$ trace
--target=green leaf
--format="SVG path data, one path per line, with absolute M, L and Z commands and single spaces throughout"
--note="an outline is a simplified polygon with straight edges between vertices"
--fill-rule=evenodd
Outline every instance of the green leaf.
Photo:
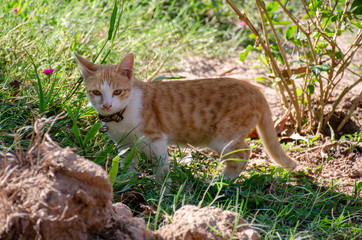
M 297 28 L 297 26 L 290 26 L 286 31 L 286 38 L 287 40 L 291 40 L 293 35 L 294 35 L 295 32 Z
M 307 39 L 304 33 L 303 32 L 299 32 L 296 37 L 296 39 L 301 40 L 306 40 Z
M 315 48 L 315 51 L 318 53 L 322 52 L 322 50 L 327 48 L 328 46 L 328 42 L 323 41 L 319 41 Z
M 361 23 L 357 21 L 358 22 L 351 22 L 351 24 L 353 24 L 355 26 L 359 28 L 362 28 L 362 24 Z
M 240 52 L 239 57 L 240 61 L 243 62 L 245 61 L 245 59 L 247 56 L 250 50 L 254 49 L 254 48 L 253 46 L 249 44 L 244 50 Z
M 362 15 L 362 1 L 358 0 L 354 0 L 351 6 L 351 10 L 353 14 L 358 15 Z
M 292 22 L 288 21 L 278 21 L 272 20 L 272 23 L 275 25 L 288 25 Z
M 321 4 L 321 1 L 319 0 L 315 1 L 311 1 L 310 5 L 309 6 L 310 9 L 314 9 L 316 11 L 320 8 Z
M 322 65 L 309 66 L 310 69 L 317 78 L 321 72 L 330 70 L 331 69 L 333 68 L 328 64 L 320 64 Z
M 83 144 L 84 146 L 88 145 L 89 141 L 96 135 L 101 125 L 101 123 L 100 122 L 96 122 L 90 129 L 85 136 L 83 140 Z
M 267 65 L 268 67 L 269 63 L 267 59 L 264 55 L 260 54 L 259 53 L 259 58 L 266 67 Z
M 315 89 L 314 85 L 309 84 L 308 86 L 307 84 L 307 90 L 310 94 L 311 96 L 313 94 Z
M 268 78 L 257 76 L 256 78 L 255 76 L 255 81 L 265 81 L 270 80 Z
M 301 88 L 296 88 L 296 93 L 299 98 L 303 93 L 303 89 Z
M 319 82 L 319 79 L 315 77 L 314 78 L 310 78 L 306 80 L 310 83 Z
M 274 1 L 275 2 L 269 2 L 269 3 L 266 8 L 267 12 L 271 13 L 272 12 L 276 11 L 278 9 L 279 5 L 278 3 Z
M 292 77 L 291 75 L 290 80 L 295 80 L 295 79 L 304 75 L 306 74 L 304 73 L 300 73 L 302 74 L 292 74 Z
M 316 38 L 320 37 L 320 33 L 319 32 L 315 32 L 311 34 L 311 37 Z
M 301 47 L 302 45 L 300 40 L 295 38 L 294 36 L 291 40 L 295 45 Z
M 249 36 L 249 38 L 254 39 L 256 39 L 256 35 L 253 33 L 252 32 Z
M 108 174 L 110 179 L 111 184 L 114 185 L 117 175 L 119 166 L 119 161 L 121 153 L 119 153 L 116 157 L 112 159 L 112 166 Z
M 332 141 L 335 140 L 335 133 L 333 128 L 328 121 L 327 124 L 329 126 L 331 135 L 330 137 Z
M 302 60 L 295 60 L 297 61 L 293 61 L 292 64 L 305 64 L 306 62 Z
M 274 57 L 280 62 L 284 65 L 285 63 L 283 58 L 280 52 L 279 51 L 279 50 L 277 45 L 272 45 L 271 47 L 272 51 L 271 52 L 273 56 Z M 274 50 L 275 49 L 277 50 Z

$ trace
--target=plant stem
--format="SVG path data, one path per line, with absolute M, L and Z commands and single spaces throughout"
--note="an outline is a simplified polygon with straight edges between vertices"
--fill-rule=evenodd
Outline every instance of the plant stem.
M 260 43 L 262 47 L 267 54 L 271 62 L 273 69 L 274 72 L 276 76 L 280 77 L 281 80 L 288 94 L 291 98 L 290 99 L 295 109 L 298 109 L 298 102 L 292 97 L 293 95 L 289 88 L 287 86 L 288 86 L 285 79 L 278 66 L 269 48 L 266 47 L 263 41 L 261 41 L 261 36 L 252 24 L 246 15 L 240 12 L 236 7 L 231 1 L 232 0 L 226 0 L 227 2 L 232 8 L 237 15 L 238 15 L 239 19 L 245 22 L 253 33 L 260 39 Z
M 358 97 L 353 101 L 352 105 L 349 110 L 348 114 L 346 114 L 346 115 L 342 121 L 339 125 L 336 130 L 337 132 L 341 131 L 341 130 L 347 122 L 350 117 L 351 116 L 353 112 L 356 108 L 359 102 L 362 98 L 362 91 L 361 91 Z
M 340 94 L 338 98 L 334 103 L 332 107 L 332 109 L 326 117 L 323 126 L 325 127 L 330 119 L 331 117 L 334 113 L 336 109 L 336 108 L 346 94 L 347 93 L 358 84 L 362 81 L 362 77 L 356 81 L 356 82 L 349 86 L 343 89 L 342 93 Z
M 263 11 L 268 20 L 273 33 L 278 47 L 284 61 L 288 73 L 289 79 L 292 75 L 289 63 L 281 44 L 280 40 L 275 29 L 271 19 L 267 11 L 264 6 L 261 2 L 260 0 L 256 0 L 259 10 L 259 11 Z M 301 129 L 301 115 L 299 106 L 298 102 L 298 98 L 294 81 L 291 81 L 291 83 L 293 91 L 293 95 L 289 95 L 292 100 L 294 96 L 295 107 L 296 113 L 297 125 L 298 129 Z M 268 38 L 266 33 L 265 35 L 264 33 L 266 39 Z M 286 89 L 289 86 L 285 85 Z

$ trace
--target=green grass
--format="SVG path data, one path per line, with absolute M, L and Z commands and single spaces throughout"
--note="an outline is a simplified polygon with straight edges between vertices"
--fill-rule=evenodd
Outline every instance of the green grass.
M 20 134 L 22 147 L 27 148 L 31 136 L 29 130 L 23 127 L 33 124 L 35 118 L 64 115 L 52 125 L 50 136 L 63 147 L 70 146 L 79 154 L 103 166 L 109 170 L 112 164 L 112 159 L 117 156 L 116 147 L 110 139 L 97 131 L 98 123 L 95 112 L 88 103 L 73 54 L 77 52 L 98 63 L 116 64 L 127 52 L 134 52 L 136 57 L 136 75 L 140 80 L 156 76 L 158 70 L 171 70 L 178 67 L 180 59 L 195 56 L 223 57 L 235 51 L 238 46 L 248 44 L 248 32 L 238 25 L 238 21 L 227 5 L 217 1 L 217 7 L 210 1 L 159 1 L 133 0 L 117 3 L 118 10 L 112 21 L 114 1 L 73 1 L 35 0 L 31 1 L 1 1 L 0 22 L 0 143 L 9 152 L 15 149 L 13 132 Z M 362 220 L 361 199 L 357 194 L 351 196 L 336 192 L 334 186 L 314 182 L 305 175 L 291 175 L 277 168 L 251 170 L 248 176 L 243 176 L 235 183 L 209 183 L 219 167 L 213 158 L 195 152 L 194 159 L 189 166 L 178 164 L 183 152 L 173 151 L 174 163 L 170 175 L 172 182 L 170 193 L 160 194 L 162 186 L 146 176 L 150 174 L 150 164 L 142 157 L 140 174 L 118 174 L 115 178 L 115 200 L 132 191 L 136 192 L 144 199 L 130 205 L 137 215 L 140 203 L 154 207 L 158 214 L 152 215 L 146 220 L 150 229 L 157 229 L 162 223 L 161 214 L 171 215 L 184 204 L 206 206 L 210 205 L 238 212 L 266 239 L 362 239 Z M 17 91 L 9 86 L 15 78 L 22 84 L 18 94 L 14 96 Z M 44 76 L 43 71 L 50 68 L 54 69 L 54 74 Z M 245 11 L 253 12 L 249 2 L 245 1 Z M 356 193 L 362 187 L 356 185 Z M 13 12 L 17 7 L 18 13 Z

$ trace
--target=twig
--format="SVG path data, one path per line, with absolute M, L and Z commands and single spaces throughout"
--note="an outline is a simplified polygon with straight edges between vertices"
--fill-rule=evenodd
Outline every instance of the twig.
M 269 14 L 260 0 L 256 0 L 257 3 L 264 13 L 268 20 L 273 33 L 278 47 L 286 66 L 287 71 L 289 76 L 292 76 L 292 74 L 289 63 L 282 46 L 279 38 L 273 24 Z M 293 98 L 294 95 L 294 100 L 296 103 L 295 108 L 297 116 L 297 125 L 298 129 L 301 129 L 301 116 L 298 101 L 298 96 L 296 92 L 296 87 L 294 81 L 291 81 L 291 83 L 293 91 L 293 95 L 290 95 L 290 98 Z M 267 38 L 267 34 L 265 34 L 265 38 Z
M 313 20 L 309 13 L 309 12 L 305 3 L 305 0 L 302 0 L 303 5 L 308 16 L 313 25 L 323 37 L 331 46 L 335 46 L 341 53 L 343 59 L 343 55 L 342 51 L 335 42 L 335 41 L 326 35 L 324 31 L 316 24 L 320 22 L 318 21 Z M 308 29 L 308 32 L 311 33 L 310 29 Z M 311 51 L 313 55 L 314 52 L 315 51 Z M 312 46 L 314 45 L 309 45 Z M 309 33 L 308 35 L 310 35 Z
M 214 158 L 208 154 L 207 154 L 203 151 L 202 150 L 195 147 L 190 144 L 187 144 L 187 146 L 196 151 L 209 158 L 213 158 L 212 159 Z
M 155 72 L 152 73 L 151 77 L 149 77 L 146 81 L 146 82 L 150 82 L 159 72 L 170 57 L 178 46 L 179 46 L 180 41 L 178 41 L 174 46 L 170 52 L 167 56 L 166 58 L 160 65 Z
M 353 112 L 356 108 L 360 100 L 361 98 L 362 100 L 362 90 L 361 93 L 359 95 L 354 101 L 352 105 L 349 110 L 348 114 L 346 114 L 346 115 L 342 121 L 339 125 L 336 130 L 337 132 L 341 131 L 341 130 L 347 122 L 350 117 L 351 116 Z
M 224 76 L 228 74 L 237 69 L 237 67 L 234 67 L 220 74 L 219 76 Z
M 301 152 L 308 152 L 316 150 L 322 148 L 331 146 L 336 145 L 337 145 L 338 142 L 337 141 L 333 141 L 335 142 L 324 144 L 325 145 L 318 146 L 311 148 L 307 149 Z
M 361 78 L 356 81 L 356 82 L 349 86 L 345 88 L 344 88 L 342 92 L 334 103 L 332 107 L 332 109 L 326 117 L 325 120 L 323 127 L 325 127 L 328 122 L 335 111 L 336 108 L 346 94 L 347 93 L 358 84 L 362 81 L 362 76 Z

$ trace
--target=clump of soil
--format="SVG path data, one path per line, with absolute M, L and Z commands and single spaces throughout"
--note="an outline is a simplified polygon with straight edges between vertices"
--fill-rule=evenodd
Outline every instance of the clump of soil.
M 68 148 L 63 149 L 46 134 L 43 136 L 40 130 L 47 121 L 39 119 L 34 126 L 35 136 L 30 148 L 26 153 L 19 148 L 17 154 L 0 152 L 0 239 L 70 239 L 125 240 L 142 239 L 146 240 L 171 239 L 223 239 L 210 226 L 217 230 L 224 236 L 228 238 L 232 235 L 233 226 L 237 226 L 234 235 L 241 239 L 260 239 L 259 235 L 249 227 L 239 214 L 218 209 L 206 208 L 201 209 L 191 206 L 185 206 L 175 213 L 172 223 L 168 223 L 156 232 L 147 229 L 144 219 L 133 217 L 130 208 L 122 203 L 112 204 L 113 192 L 107 173 L 98 165 L 76 154 Z
M 0 239 L 157 239 L 156 235 L 146 228 L 144 219 L 132 218 L 132 214 L 127 206 L 120 204 L 112 205 L 111 201 L 113 196 L 112 187 L 106 172 L 98 165 L 76 154 L 68 148 L 63 149 L 56 143 L 52 141 L 48 135 L 42 137 L 39 130 L 43 123 L 38 121 L 35 130 L 38 134 L 29 151 L 25 153 L 21 150 L 16 154 L 0 152 Z
M 230 211 L 223 211 L 217 208 L 206 207 L 200 209 L 195 206 L 187 205 L 177 210 L 172 218 L 172 223 L 169 221 L 167 225 L 160 228 L 157 233 L 164 237 L 165 240 L 182 239 L 186 240 L 199 239 L 210 239 L 217 240 L 230 239 L 257 240 L 261 239 L 257 232 L 249 227 L 244 219 L 241 218 L 237 213 Z M 184 224 L 186 220 L 187 224 Z

